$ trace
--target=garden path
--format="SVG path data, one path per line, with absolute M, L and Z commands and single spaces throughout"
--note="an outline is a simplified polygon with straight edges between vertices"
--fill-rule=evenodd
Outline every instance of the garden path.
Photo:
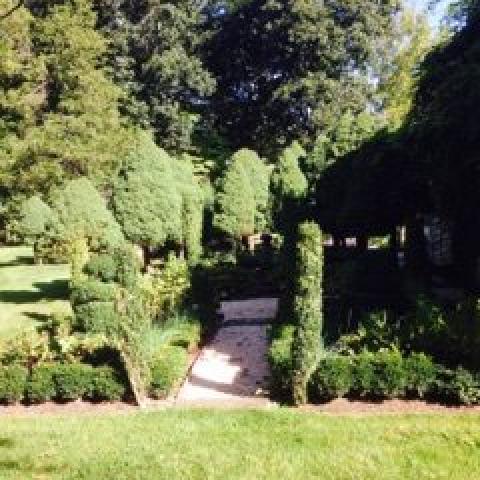
M 258 298 L 249 300 L 222 302 L 220 311 L 223 315 L 223 321 L 213 340 L 203 349 L 195 362 L 187 379 L 177 395 L 176 404 L 192 406 L 266 406 L 270 404 L 268 397 L 269 369 L 267 359 L 267 325 L 275 316 L 278 302 L 276 298 Z

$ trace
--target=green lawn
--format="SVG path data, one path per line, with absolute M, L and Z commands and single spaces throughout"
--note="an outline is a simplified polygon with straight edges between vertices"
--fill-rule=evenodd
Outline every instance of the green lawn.
M 474 480 L 480 478 L 480 417 L 471 415 L 457 416 L 434 415 L 366 417 L 330 417 L 281 409 L 274 411 L 232 411 L 172 410 L 156 413 L 125 414 L 101 416 L 70 416 L 0 419 L 0 479 L 51 479 L 126 480 L 193 479 L 296 480 L 319 479 L 401 480 L 416 479 Z
M 0 247 L 0 339 L 11 336 L 23 329 L 35 324 L 45 316 L 53 311 L 62 311 L 69 312 L 69 304 L 65 299 L 68 294 L 68 287 L 69 267 L 65 265 L 46 265 L 42 266 L 33 264 L 32 250 L 28 247 Z

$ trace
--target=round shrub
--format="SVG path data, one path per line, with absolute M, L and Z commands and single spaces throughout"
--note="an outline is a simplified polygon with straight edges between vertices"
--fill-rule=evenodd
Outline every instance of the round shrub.
M 165 346 L 157 352 L 151 362 L 151 374 L 150 395 L 154 398 L 165 398 L 172 390 L 183 378 L 186 373 L 188 362 L 188 356 L 187 352 L 184 348 L 175 346 Z
M 71 297 L 71 303 L 74 308 L 78 306 L 92 302 L 106 302 L 113 301 L 116 296 L 116 292 L 115 285 L 105 283 L 95 280 L 88 279 L 77 282 L 73 285 Z
M 84 273 L 90 276 L 98 279 L 103 282 L 107 283 L 116 281 L 117 273 L 117 264 L 114 258 L 110 254 L 105 253 L 92 256 L 84 267 Z
M 94 401 L 117 401 L 122 399 L 125 395 L 126 391 L 125 382 L 117 372 L 111 367 L 104 366 L 95 368 L 92 373 L 91 382 L 87 391 L 86 390 L 85 398 Z
M 75 364 L 57 364 L 53 376 L 56 391 L 55 398 L 60 401 L 72 401 L 82 398 L 89 389 L 92 382 L 93 374 L 93 367 L 86 364 L 77 363 Z
M 29 403 L 42 403 L 53 399 L 56 395 L 56 387 L 54 379 L 54 375 L 56 371 L 57 365 L 55 364 L 39 364 L 32 371 L 30 377 L 27 382 L 26 391 L 26 397 Z
M 352 394 L 361 398 L 369 397 L 371 394 L 372 386 L 374 382 L 375 373 L 373 361 L 373 354 L 369 352 L 365 351 L 357 355 L 354 360 L 352 371 Z
M 4 366 L 0 367 L 0 402 L 6 404 L 12 404 L 21 401 L 24 397 L 25 389 L 26 387 L 27 371 L 24 367 L 16 365 L 11 365 L 9 366 Z
M 404 359 L 404 365 L 406 377 L 406 392 L 409 397 L 416 398 L 425 398 L 433 389 L 437 380 L 438 368 L 429 357 L 422 353 L 412 353 L 410 356 Z
M 439 372 L 434 392 L 435 398 L 440 401 L 450 404 L 463 405 L 474 405 L 480 403 L 480 378 L 461 367 L 455 370 L 441 369 Z
M 104 334 L 108 335 L 116 332 L 118 328 L 118 315 L 112 302 L 93 302 L 83 305 L 81 305 L 75 309 L 75 313 L 76 325 L 79 330 L 87 333 L 100 334 Z
M 396 351 L 390 351 L 386 350 L 377 352 L 372 358 L 374 374 L 371 380 L 371 388 L 370 392 L 371 396 L 378 398 L 392 398 L 399 397 L 404 395 L 407 381 L 405 369 L 403 363 L 403 358 L 400 352 Z
M 310 379 L 309 388 L 311 399 L 315 401 L 326 401 L 341 397 L 347 394 L 350 390 L 352 386 L 352 362 L 350 358 L 346 356 L 336 355 L 332 355 L 321 359 L 316 370 Z

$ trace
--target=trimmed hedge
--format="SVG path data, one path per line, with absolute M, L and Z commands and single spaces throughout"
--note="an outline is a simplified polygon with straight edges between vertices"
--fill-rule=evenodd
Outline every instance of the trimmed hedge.
M 323 313 L 323 297 L 322 293 L 323 277 L 323 246 L 322 233 L 317 225 L 312 222 L 305 222 L 299 226 L 296 254 L 295 290 L 293 313 L 293 322 L 296 327 L 292 347 L 292 386 L 293 400 L 296 405 L 307 403 L 307 388 L 309 380 L 315 370 L 323 345 L 322 339 Z
M 28 372 L 24 367 L 16 365 L 11 365 L 9 366 L 4 366 L 0 367 L 0 402 L 4 404 L 13 404 L 23 400 L 26 384 L 27 376 Z
M 107 334 L 105 335 L 115 334 L 118 330 L 119 316 L 115 310 L 113 302 L 93 302 L 81 305 L 75 309 L 75 317 L 76 327 L 82 332 L 94 334 Z
M 112 401 L 121 399 L 125 395 L 126 389 L 125 384 L 113 369 L 109 367 L 96 367 L 86 364 L 64 364 L 54 363 L 52 364 L 40 364 L 33 369 L 26 386 L 26 400 L 30 403 L 41 403 L 52 400 L 61 401 L 74 401 L 82 398 L 94 401 L 108 400 Z
M 453 370 L 434 364 L 430 358 L 420 353 L 414 353 L 404 358 L 399 351 L 380 351 L 375 353 L 365 352 L 352 356 L 328 355 L 321 360 L 309 383 L 309 395 L 311 401 L 323 402 L 344 396 L 356 399 L 426 398 L 449 404 L 460 405 L 471 405 L 480 404 L 480 377 L 460 367 Z
M 186 373 L 188 365 L 188 354 L 185 348 L 169 345 L 161 348 L 154 356 L 151 362 L 151 374 L 150 395 L 154 398 L 161 399 L 166 398 L 169 394 L 178 384 L 184 377 Z
M 294 325 L 284 324 L 282 325 L 275 325 L 271 327 L 270 336 L 270 347 L 268 353 L 268 357 L 271 375 L 270 388 L 273 394 L 277 397 L 286 400 L 290 400 L 292 395 L 292 346 L 295 328 Z
M 78 306 L 92 302 L 110 302 L 115 300 L 116 294 L 116 289 L 114 284 L 109 284 L 99 281 L 91 279 L 85 279 L 87 280 L 76 281 L 72 287 L 71 302 L 74 309 Z

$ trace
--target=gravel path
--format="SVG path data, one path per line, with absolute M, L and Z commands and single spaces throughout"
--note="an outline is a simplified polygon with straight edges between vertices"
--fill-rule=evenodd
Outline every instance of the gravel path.
M 177 405 L 200 406 L 255 406 L 270 405 L 266 392 L 269 379 L 269 370 L 266 356 L 267 350 L 267 325 L 275 315 L 277 307 L 277 299 L 271 298 L 223 302 L 220 310 L 224 317 L 222 324 L 213 340 L 202 351 L 192 368 L 190 375 L 180 390 L 176 401 Z

